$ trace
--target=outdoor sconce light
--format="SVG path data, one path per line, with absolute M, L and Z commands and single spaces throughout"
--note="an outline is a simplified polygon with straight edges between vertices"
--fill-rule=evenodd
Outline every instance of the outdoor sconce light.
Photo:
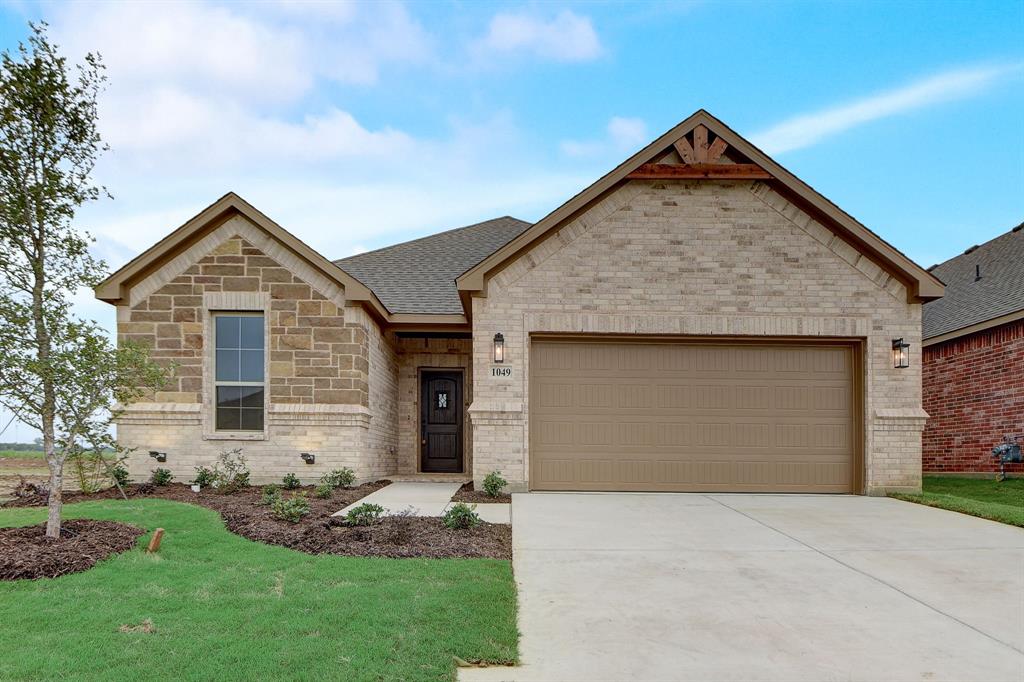
M 909 367 L 909 350 L 910 344 L 904 342 L 903 338 L 892 339 L 892 351 L 894 368 L 900 369 Z
M 153 458 L 158 462 L 167 462 L 167 453 L 165 452 L 153 451 L 149 451 L 149 456 Z
M 500 333 L 496 333 L 493 340 L 494 347 L 493 345 L 494 363 L 502 363 L 504 360 L 504 336 Z
M 315 454 L 304 452 L 300 454 L 301 459 L 307 464 L 311 465 L 315 463 Z

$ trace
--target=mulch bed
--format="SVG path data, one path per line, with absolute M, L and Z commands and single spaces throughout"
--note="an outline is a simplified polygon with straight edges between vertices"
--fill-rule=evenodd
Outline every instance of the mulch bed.
M 52 578 L 89 569 L 98 562 L 112 555 L 132 549 L 145 531 L 137 527 L 117 522 L 81 519 L 64 520 L 59 538 L 48 538 L 45 534 L 45 523 L 32 526 L 11 528 L 0 528 L 0 580 Z
M 146 483 L 127 485 L 125 492 L 132 498 L 153 497 L 195 504 L 215 510 L 221 515 L 228 530 L 248 539 L 313 554 L 332 554 L 350 556 L 407 558 L 480 558 L 511 559 L 511 527 L 506 524 L 480 524 L 473 529 L 453 530 L 444 527 L 439 518 L 417 517 L 383 517 L 378 524 L 368 527 L 347 527 L 331 514 L 391 483 L 383 480 L 347 489 L 337 489 L 329 499 L 315 498 L 312 485 L 281 493 L 286 497 L 298 492 L 306 492 L 311 512 L 295 524 L 273 518 L 268 506 L 260 505 L 261 491 L 258 485 L 230 494 L 221 494 L 205 489 L 196 494 L 183 484 L 156 487 Z M 66 491 L 62 499 L 66 503 L 103 499 L 120 499 L 120 494 L 115 487 L 93 494 Z M 45 495 L 36 494 L 17 498 L 0 506 L 7 507 L 40 506 L 46 503 Z
M 452 498 L 452 501 L 478 504 L 499 503 L 511 503 L 511 495 L 507 493 L 502 493 L 494 497 L 489 496 L 485 491 L 475 491 L 472 481 L 462 486 L 455 494 Z

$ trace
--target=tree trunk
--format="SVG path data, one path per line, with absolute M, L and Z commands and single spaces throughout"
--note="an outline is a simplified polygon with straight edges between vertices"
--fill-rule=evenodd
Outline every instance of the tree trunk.
M 52 454 L 46 458 L 50 470 L 49 486 L 48 509 L 46 537 L 59 538 L 61 529 L 62 495 L 63 473 L 63 461 L 58 461 L 56 457 Z

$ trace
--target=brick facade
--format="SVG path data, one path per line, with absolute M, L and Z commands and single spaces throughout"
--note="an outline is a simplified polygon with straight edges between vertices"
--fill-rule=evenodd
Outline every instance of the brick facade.
M 248 460 L 254 482 L 276 481 L 290 471 L 308 481 L 342 465 L 352 468 L 360 479 L 372 479 L 395 472 L 398 440 L 397 407 L 398 365 L 393 341 L 361 307 L 347 305 L 342 289 L 315 271 L 243 217 L 234 217 L 132 288 L 130 305 L 118 307 L 119 339 L 133 339 L 152 347 L 154 359 L 177 366 L 169 387 L 131 406 L 117 422 L 120 443 L 137 449 L 128 462 L 132 477 L 143 479 L 156 464 L 146 455 L 150 449 L 168 452 L 166 465 L 179 481 L 192 479 L 195 466 L 209 465 L 220 452 L 240 447 Z M 217 311 L 263 312 L 266 330 L 266 410 L 264 432 L 217 432 L 213 427 L 212 352 L 212 318 Z M 316 465 L 305 465 L 299 457 L 300 451 L 316 454 Z
M 310 482 L 329 470 L 348 465 L 363 480 L 419 471 L 419 373 L 424 368 L 464 368 L 465 468 L 479 485 L 486 473 L 499 469 L 517 490 L 529 486 L 529 337 L 540 332 L 863 339 L 864 482 L 868 493 L 920 488 L 922 411 L 920 345 L 921 305 L 908 302 L 904 285 L 762 182 L 630 181 L 585 210 L 491 277 L 486 295 L 472 298 L 472 338 L 396 338 L 361 306 L 347 301 L 342 285 L 240 214 L 212 226 L 129 287 L 125 303 L 118 306 L 119 335 L 151 344 L 158 360 L 177 363 L 177 374 L 168 389 L 129 407 L 118 423 L 119 440 L 137 451 L 130 460 L 131 476 L 143 479 L 156 464 L 145 455 L 150 449 L 168 452 L 168 466 L 179 480 L 192 479 L 194 466 L 209 465 L 222 450 L 243 447 L 256 483 L 278 480 L 289 471 Z M 264 432 L 226 434 L 213 429 L 212 321 L 215 311 L 259 311 L 265 314 L 268 394 Z M 906 338 L 914 353 L 909 369 L 892 368 L 891 338 Z M 492 337 L 504 333 L 508 375 L 492 373 Z M 303 465 L 299 452 L 315 453 L 316 465 Z
M 270 307 L 265 312 L 265 323 L 269 329 L 269 371 L 268 392 L 273 403 L 322 404 L 368 404 L 368 347 L 365 327 L 347 323 L 340 307 L 237 234 L 217 246 L 214 250 L 126 311 L 118 321 L 119 339 L 138 341 L 152 348 L 152 358 L 167 364 L 174 363 L 178 368 L 169 386 L 155 397 L 158 402 L 201 402 L 203 393 L 204 319 L 209 310 L 207 293 L 260 292 L 268 294 Z
M 921 305 L 908 303 L 905 286 L 762 183 L 668 182 L 632 181 L 594 205 L 491 278 L 486 297 L 473 298 L 475 387 L 470 411 L 473 429 L 474 478 L 478 483 L 490 470 L 500 470 L 516 489 L 528 488 L 529 336 L 536 332 L 774 336 L 833 336 L 865 339 L 864 414 L 865 481 L 867 493 L 920 489 L 922 428 L 920 343 Z M 492 377 L 491 337 L 503 332 L 510 377 Z M 912 363 L 908 369 L 893 369 L 890 340 L 902 336 L 912 345 Z
M 991 450 L 1007 434 L 1024 436 L 1024 320 L 925 347 L 923 369 L 924 408 L 930 416 L 923 434 L 923 466 L 925 472 L 995 472 L 999 470 L 998 460 L 991 455 Z M 1007 464 L 1007 472 L 1024 473 L 1024 464 Z

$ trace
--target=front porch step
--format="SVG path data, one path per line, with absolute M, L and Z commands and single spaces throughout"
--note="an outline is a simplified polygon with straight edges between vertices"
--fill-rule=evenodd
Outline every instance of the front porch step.
M 394 482 L 425 482 L 458 483 L 461 485 L 471 481 L 472 477 L 467 474 L 461 473 L 415 473 L 411 474 L 398 474 L 390 475 L 383 477 Z

